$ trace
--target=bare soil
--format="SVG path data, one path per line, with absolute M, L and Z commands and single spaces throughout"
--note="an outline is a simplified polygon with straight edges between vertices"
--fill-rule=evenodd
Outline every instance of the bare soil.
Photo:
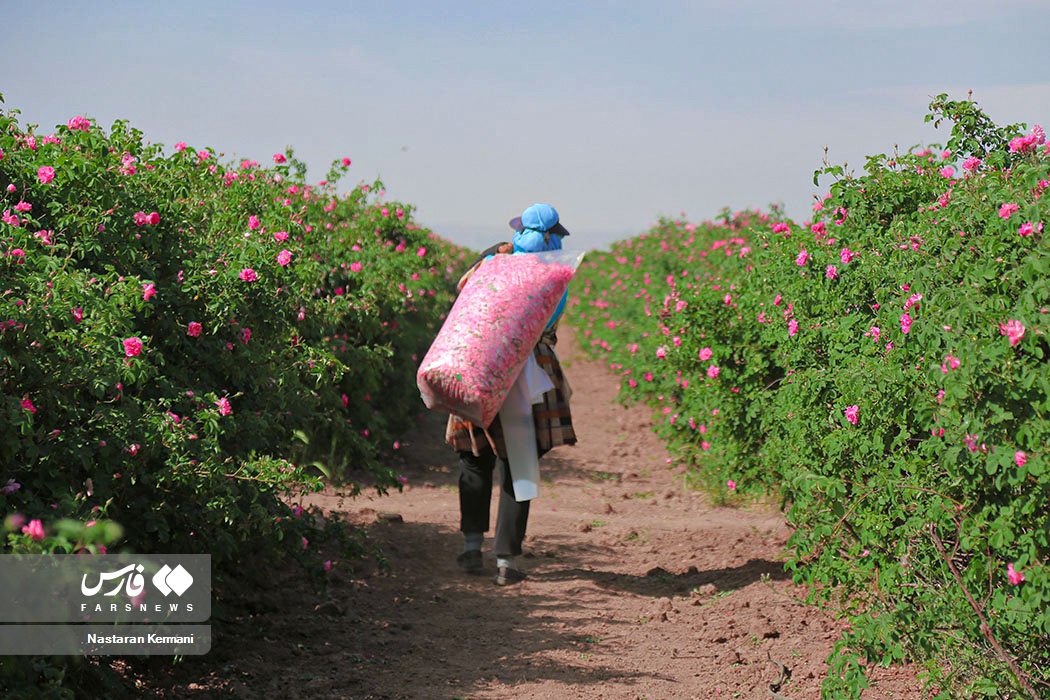
M 128 673 L 145 697 L 184 698 L 535 699 L 603 698 L 608 700 L 742 698 L 817 699 L 827 670 L 826 659 L 845 622 L 803 601 L 806 590 L 794 585 L 783 569 L 783 549 L 790 532 L 780 511 L 762 506 L 718 507 L 684 488 L 651 426 L 648 409 L 615 404 L 618 380 L 604 365 L 586 358 L 569 329 L 562 329 L 558 350 L 573 389 L 572 407 L 579 445 L 554 449 L 541 463 L 544 484 L 532 507 L 524 562 L 529 578 L 514 587 L 495 587 L 490 541 L 485 541 L 485 576 L 462 574 L 454 561 L 463 544 L 458 528 L 457 459 L 443 443 L 444 415 L 428 414 L 414 440 L 402 448 L 399 469 L 408 479 L 403 492 L 346 499 L 333 490 L 312 497 L 315 504 L 363 527 L 389 560 L 388 570 L 335 560 L 326 591 L 310 585 L 300 571 L 272 572 L 270 585 L 250 593 L 208 655 Z M 914 669 L 873 669 L 865 700 L 921 697 Z

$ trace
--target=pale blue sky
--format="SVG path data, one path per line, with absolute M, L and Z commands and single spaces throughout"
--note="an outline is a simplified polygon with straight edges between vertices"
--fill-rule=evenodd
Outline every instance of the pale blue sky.
M 1050 4 L 1043 0 L 862 0 L 818 1 L 707 0 L 471 2 L 321 0 L 299 3 L 264 0 L 111 0 L 89 3 L 6 1 L 0 59 L 0 89 L 8 108 L 22 110 L 21 121 L 49 128 L 82 113 L 106 127 L 122 118 L 168 148 L 178 141 L 269 164 L 271 154 L 291 145 L 319 180 L 333 160 L 349 155 L 353 161 L 347 186 L 381 177 L 390 196 L 417 206 L 416 219 L 452 241 L 478 248 L 507 236 L 507 220 L 537 200 L 556 205 L 578 248 L 598 248 L 642 232 L 664 215 L 711 219 L 724 207 L 739 209 L 782 203 L 793 218 L 806 218 L 814 193 L 812 177 L 828 146 L 831 162 L 861 166 L 866 155 L 949 138 L 922 121 L 931 97 L 944 91 L 961 100 L 968 90 L 998 123 L 1050 123 L 1050 79 L 1044 66 Z

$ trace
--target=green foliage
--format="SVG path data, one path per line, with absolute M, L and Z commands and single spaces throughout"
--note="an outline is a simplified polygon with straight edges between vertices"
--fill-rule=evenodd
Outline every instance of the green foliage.
M 956 158 L 974 157 L 988 159 L 988 164 L 997 169 L 1002 169 L 1017 161 L 1018 157 L 1011 155 L 1017 152 L 1010 148 L 1011 142 L 1022 129 L 1022 125 L 997 126 L 991 118 L 982 111 L 969 95 L 966 100 L 959 101 L 949 100 L 947 94 L 940 94 L 931 101 L 925 121 L 937 127 L 947 119 L 953 125 L 947 147 Z
M 691 465 L 691 480 L 720 499 L 777 496 L 794 526 L 788 568 L 820 600 L 838 605 L 851 627 L 833 652 L 825 697 L 859 697 L 869 665 L 915 661 L 926 668 L 929 691 L 939 697 L 1038 697 L 1050 690 L 1050 483 L 1045 446 L 1050 443 L 1047 317 L 1050 307 L 1044 190 L 1050 186 L 1050 156 L 1038 126 L 1025 136 L 1020 127 L 997 127 L 975 104 L 938 97 L 930 106 L 930 121 L 953 121 L 950 145 L 870 157 L 860 177 L 831 165 L 816 173 L 835 180 L 808 222 L 782 221 L 779 212 L 740 214 L 700 225 L 667 220 L 642 237 L 619 243 L 606 255 L 589 255 L 576 282 L 578 319 L 592 350 L 624 374 L 623 400 L 646 400 L 659 412 L 660 427 L 678 461 Z
M 382 462 L 419 413 L 412 366 L 428 345 L 452 296 L 448 259 L 465 254 L 411 223 L 411 206 L 382 201 L 382 183 L 362 184 L 343 196 L 335 189 L 347 166 L 337 162 L 323 183 L 308 186 L 300 180 L 305 168 L 290 154 L 277 154 L 272 170 L 249 161 L 224 166 L 207 150 L 195 151 L 180 143 L 169 156 L 123 121 L 108 133 L 80 117 L 44 137 L 33 127 L 21 129 L 12 111 L 0 118 L 3 293 L 0 302 L 0 481 L 21 485 L 0 498 L 0 510 L 42 520 L 111 518 L 124 525 L 125 544 L 137 550 L 209 551 L 219 564 L 247 540 L 281 540 L 282 495 L 320 488 L 319 471 L 350 483 L 366 480 L 384 490 L 398 483 Z
M 178 145 L 169 153 L 122 120 L 106 131 L 80 116 L 46 134 L 34 125 L 21 127 L 13 110 L 0 115 L 0 500 L 0 517 L 8 518 L 2 552 L 107 551 L 210 553 L 217 577 L 250 551 L 254 557 L 309 556 L 299 543 L 314 527 L 289 507 L 301 494 L 320 489 L 324 474 L 356 491 L 366 483 L 382 491 L 400 486 L 386 459 L 421 413 L 413 372 L 452 300 L 454 262 L 467 254 L 412 223 L 411 206 L 385 200 L 380 181 L 339 191 L 349 160 L 334 163 L 324 182 L 305 184 L 305 168 L 290 152 L 275 155 L 271 169 L 250 161 L 222 164 L 211 150 Z M 10 673 L 33 675 L 24 664 Z

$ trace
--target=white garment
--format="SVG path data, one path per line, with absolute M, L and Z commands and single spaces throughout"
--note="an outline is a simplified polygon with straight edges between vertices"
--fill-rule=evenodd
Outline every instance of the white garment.
M 549 376 L 539 366 L 531 352 L 502 405 L 499 414 L 516 501 L 527 501 L 537 497 L 540 480 L 535 428 L 531 406 L 542 401 L 544 393 L 555 388 Z

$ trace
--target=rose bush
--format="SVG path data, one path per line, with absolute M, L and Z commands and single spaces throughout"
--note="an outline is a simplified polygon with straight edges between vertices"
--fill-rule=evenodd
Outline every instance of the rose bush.
M 321 183 L 306 184 L 304 168 L 291 151 L 275 155 L 271 168 L 249 160 L 226 164 L 215 151 L 178 144 L 169 152 L 120 120 L 108 132 L 83 115 L 51 130 L 20 124 L 14 110 L 0 114 L 0 487 L 0 515 L 6 517 L 3 551 L 104 551 L 115 546 L 141 552 L 211 553 L 218 596 L 226 568 L 245 556 L 304 555 L 300 543 L 312 526 L 295 505 L 298 494 L 319 488 L 325 474 L 354 492 L 364 483 L 383 490 L 400 486 L 388 459 L 421 412 L 413 372 L 451 301 L 454 267 L 466 257 L 464 252 L 414 224 L 410 205 L 385 200 L 381 182 L 362 184 L 343 194 L 337 186 L 349 169 L 350 159 L 338 160 Z
M 0 118 L 1 264 L 5 273 L 0 305 L 0 382 L 5 420 L 0 425 L 0 481 L 18 483 L 19 489 L 0 495 L 0 509 L 49 522 L 60 516 L 115 519 L 124 525 L 127 542 L 140 550 L 169 548 L 209 552 L 219 560 L 252 536 L 279 536 L 279 493 L 318 485 L 316 468 L 341 479 L 374 481 L 382 489 L 397 484 L 383 460 L 419 413 L 412 369 L 429 343 L 451 298 L 453 264 L 465 253 L 411 223 L 411 206 L 382 201 L 382 183 L 363 184 L 342 196 L 335 189 L 350 160 L 335 163 L 325 182 L 304 184 L 304 169 L 289 151 L 269 170 L 250 160 L 224 166 L 212 152 L 178 145 L 170 155 L 122 121 L 108 133 L 81 116 L 43 136 L 35 126 L 20 127 L 13 111 Z
M 836 604 L 851 623 L 832 656 L 826 697 L 857 697 L 866 683 L 865 666 L 911 660 L 924 665 L 933 697 L 1042 697 L 1050 686 L 1050 531 L 1047 398 L 1050 393 L 1046 335 L 1050 262 L 1043 233 L 1047 212 L 1043 191 L 1050 185 L 1050 157 L 1042 129 L 995 125 L 974 103 L 941 96 L 932 102 L 928 120 L 954 124 L 946 146 L 869 157 L 861 176 L 829 164 L 815 175 L 834 179 L 829 192 L 815 202 L 812 220 L 790 222 L 775 209 L 729 235 L 731 219 L 701 226 L 666 220 L 646 236 L 620 243 L 581 266 L 576 307 L 592 349 L 625 374 L 624 400 L 649 400 L 663 417 L 660 428 L 680 461 L 692 466 L 692 480 L 723 500 L 773 495 L 782 500 L 793 528 L 787 566 L 817 599 Z

